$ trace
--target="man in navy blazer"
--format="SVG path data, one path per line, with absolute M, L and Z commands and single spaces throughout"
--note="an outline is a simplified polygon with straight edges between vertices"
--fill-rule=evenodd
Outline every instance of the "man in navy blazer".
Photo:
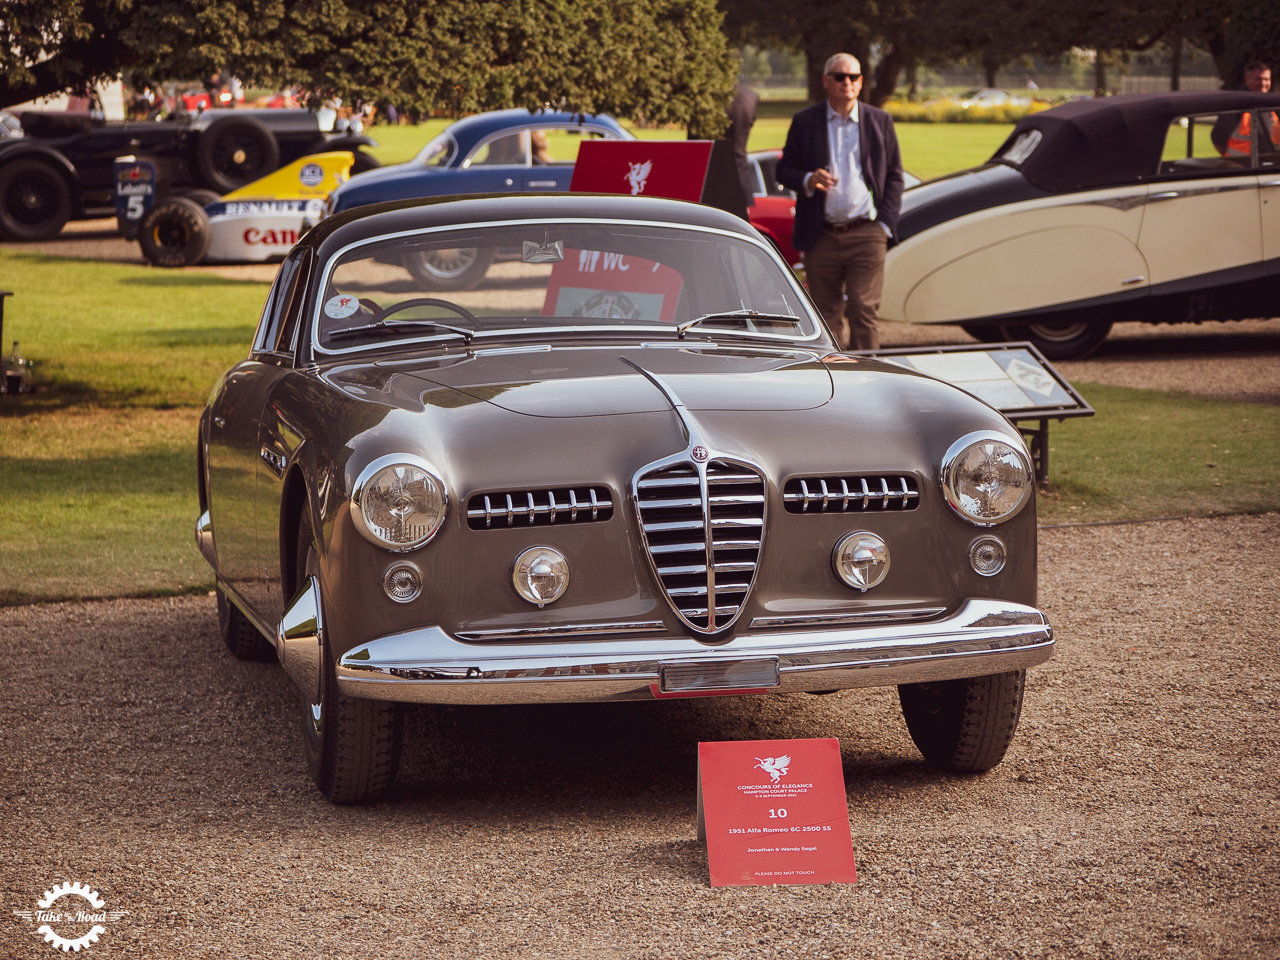
M 887 112 L 857 101 L 863 85 L 858 59 L 843 53 L 831 57 L 824 67 L 823 83 L 828 99 L 795 114 L 776 173 L 777 180 L 797 193 L 793 246 L 802 253 L 809 290 L 837 341 L 846 349 L 875 349 L 879 347 L 878 314 L 882 293 L 885 253 L 896 232 L 903 188 L 902 162 L 893 121 Z

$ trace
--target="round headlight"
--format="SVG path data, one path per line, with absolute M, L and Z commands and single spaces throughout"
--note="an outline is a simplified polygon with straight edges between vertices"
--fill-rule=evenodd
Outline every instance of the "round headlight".
M 1025 450 L 997 433 L 980 432 L 967 435 L 954 443 L 947 452 L 942 464 L 941 483 L 947 501 L 962 517 L 979 526 L 990 526 L 1011 519 L 1029 499 L 1033 482 L 1031 465 Z
M 366 538 L 378 545 L 397 552 L 414 550 L 430 541 L 442 524 L 447 509 L 447 498 L 443 481 L 430 465 L 420 458 L 401 454 L 379 458 L 367 466 L 356 481 L 352 495 L 352 511 L 357 527 Z
M 865 591 L 881 583 L 888 572 L 890 560 L 887 544 L 877 535 L 867 532 L 857 532 L 848 535 L 838 543 L 833 553 L 833 565 L 836 573 L 848 586 Z
M 569 581 L 569 568 L 566 558 L 558 551 L 548 546 L 536 546 L 521 553 L 515 560 L 512 577 L 515 589 L 523 599 L 540 607 L 556 600 L 566 591 Z

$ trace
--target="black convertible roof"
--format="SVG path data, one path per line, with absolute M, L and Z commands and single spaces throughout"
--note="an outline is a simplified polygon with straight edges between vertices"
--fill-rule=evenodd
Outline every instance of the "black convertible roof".
M 1033 185 L 1056 192 L 1093 188 L 1143 181 L 1156 175 L 1169 126 L 1177 117 L 1269 107 L 1280 110 L 1280 94 L 1221 91 L 1123 95 L 1071 103 L 1024 117 L 990 160 L 1018 168 Z M 1028 153 L 1018 151 L 1019 140 L 1031 131 L 1039 131 L 1042 140 Z

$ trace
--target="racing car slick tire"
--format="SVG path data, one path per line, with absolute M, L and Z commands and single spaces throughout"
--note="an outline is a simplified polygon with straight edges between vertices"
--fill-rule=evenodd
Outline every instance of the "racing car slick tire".
M 1081 321 L 1047 321 L 1013 325 L 1001 325 L 1000 330 L 1004 340 L 1029 340 L 1050 361 L 1082 359 L 1094 352 L 1108 336 L 1112 323 L 1089 323 Z
M 171 197 L 155 205 L 143 220 L 139 235 L 139 242 L 145 256 L 154 265 L 165 267 L 183 267 L 198 264 L 207 252 L 211 241 L 211 224 L 202 207 L 186 197 Z
M 1016 731 L 1024 695 L 1025 670 L 1006 673 L 929 683 L 907 684 L 898 686 L 900 702 L 909 733 L 927 762 L 932 766 L 954 773 L 979 773 L 987 771 L 1002 760 Z
M 219 587 L 216 592 L 219 632 L 228 649 L 237 659 L 253 661 L 274 661 L 276 657 L 274 646 L 268 641 L 225 594 Z
M 261 121 L 249 116 L 219 118 L 201 134 L 196 146 L 196 167 L 204 183 L 222 195 L 267 175 L 278 168 L 280 159 L 279 146 L 273 134 Z
M 427 251 L 407 256 L 405 260 L 406 267 L 414 278 L 435 290 L 446 291 L 462 291 L 474 288 L 484 278 L 493 259 L 492 249 L 472 248 L 454 248 Z
M 62 229 L 72 214 L 72 200 L 70 191 L 64 179 L 51 164 L 35 158 L 21 158 L 0 167 L 0 236 L 7 240 L 21 242 L 43 241 L 55 237 Z
M 365 803 L 379 798 L 393 783 L 398 769 L 403 733 L 402 707 L 397 703 L 344 696 L 339 690 L 328 638 L 324 636 L 324 647 L 321 654 L 320 703 L 311 703 L 306 694 L 302 696 L 303 732 L 310 775 L 324 796 L 335 804 L 345 805 Z M 318 566 L 309 512 L 304 506 L 299 528 L 295 570 L 299 570 L 299 579 L 316 574 Z
M 351 171 L 352 176 L 357 174 L 381 167 L 380 161 L 372 155 L 364 151 L 354 151 L 353 155 L 354 159 Z

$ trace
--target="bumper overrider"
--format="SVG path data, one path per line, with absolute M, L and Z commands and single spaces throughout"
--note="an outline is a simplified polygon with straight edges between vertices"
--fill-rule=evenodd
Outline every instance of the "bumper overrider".
M 685 636 L 595 639 L 560 638 L 536 642 L 489 640 L 479 643 L 457 639 L 439 627 L 420 628 L 361 643 L 339 657 L 335 670 L 341 692 L 350 696 L 396 701 L 448 704 L 498 704 L 655 699 L 735 694 L 809 692 L 956 679 L 1025 669 L 1050 659 L 1054 642 L 1048 619 L 1034 607 L 996 600 L 969 599 L 950 613 L 939 612 L 927 621 L 879 622 L 822 629 L 788 629 L 740 634 L 724 645 L 710 646 Z M 324 630 L 318 585 L 313 578 L 288 607 L 277 634 L 277 651 L 287 672 L 307 692 L 316 688 Z

